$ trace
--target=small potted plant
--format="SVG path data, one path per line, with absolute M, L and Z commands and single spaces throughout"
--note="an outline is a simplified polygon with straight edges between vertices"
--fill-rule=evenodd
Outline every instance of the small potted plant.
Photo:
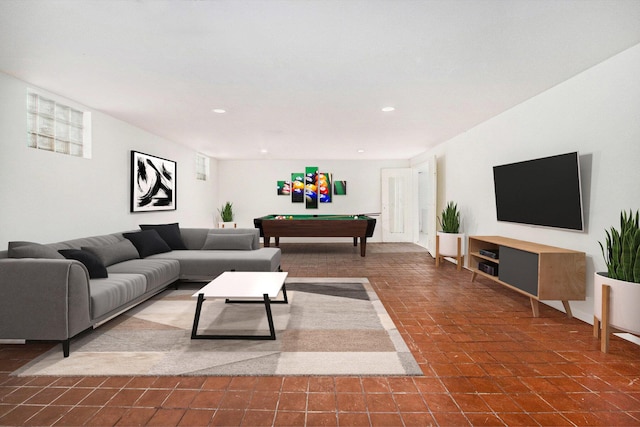
M 620 215 L 620 231 L 613 227 L 606 231 L 605 245 L 599 242 L 607 269 L 607 272 L 595 272 L 594 277 L 594 335 L 598 336 L 600 332 L 600 323 L 602 323 L 602 343 L 601 350 L 607 353 L 609 332 L 610 327 L 634 334 L 640 334 L 640 311 L 637 306 L 640 298 L 640 211 L 630 212 L 622 211 Z
M 234 217 L 232 203 L 227 201 L 218 211 L 220 215 L 221 221 L 219 224 L 219 228 L 236 228 L 236 224 L 233 220 Z
M 462 268 L 463 253 L 464 233 L 460 233 L 461 220 L 459 211 L 456 203 L 450 201 L 443 210 L 438 220 L 442 231 L 437 233 L 436 240 L 436 265 L 439 266 L 440 257 L 448 256 L 457 258 L 458 270 Z

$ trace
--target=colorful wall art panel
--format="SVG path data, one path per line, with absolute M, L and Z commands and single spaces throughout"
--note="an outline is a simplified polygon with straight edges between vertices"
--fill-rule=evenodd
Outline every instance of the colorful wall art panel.
M 291 173 L 291 189 L 292 187 L 291 195 L 293 203 L 304 203 L 304 193 L 305 181 L 303 173 Z
M 305 167 L 305 201 L 307 209 L 314 209 L 318 208 L 318 167 Z
M 347 193 L 347 181 L 335 181 L 334 184 L 334 194 L 337 195 L 346 195 Z
M 333 181 L 333 174 L 329 172 L 319 172 L 319 168 L 314 166 L 307 166 L 304 173 L 291 173 L 291 181 L 277 181 L 277 195 L 291 195 L 291 199 L 292 203 L 305 203 L 305 208 L 310 209 L 317 209 L 320 203 L 332 203 L 334 195 L 346 195 L 346 181 Z
M 332 173 L 324 173 L 320 172 L 322 173 L 318 173 L 318 187 L 319 199 L 320 203 L 332 203 L 332 187 L 331 183 L 332 179 Z
M 278 195 L 282 195 L 289 196 L 291 193 L 291 181 L 277 181 L 277 193 Z

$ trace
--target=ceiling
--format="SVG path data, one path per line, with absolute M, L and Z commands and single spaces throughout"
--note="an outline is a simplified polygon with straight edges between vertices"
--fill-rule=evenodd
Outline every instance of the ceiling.
M 220 159 L 409 159 L 491 118 L 640 42 L 640 0 L 553 0 L 323 0 L 111 1 L 1 0 L 0 5 L 0 71 L 171 140 Z M 395 107 L 395 112 L 381 112 L 385 106 Z M 222 115 L 212 112 L 218 108 L 228 111 Z

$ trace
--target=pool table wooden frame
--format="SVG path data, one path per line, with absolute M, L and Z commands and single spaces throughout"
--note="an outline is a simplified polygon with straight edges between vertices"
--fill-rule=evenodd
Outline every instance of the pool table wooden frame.
M 276 214 L 254 219 L 254 226 L 260 230 L 260 236 L 264 238 L 264 247 L 270 247 L 270 237 L 275 237 L 275 245 L 279 246 L 279 237 L 352 237 L 355 247 L 359 237 L 360 239 L 360 253 L 362 257 L 366 257 L 366 241 L 368 237 L 372 237 L 375 227 L 376 219 L 366 216 L 359 216 L 359 219 L 355 219 L 350 215 L 315 215 L 311 218 L 307 216 L 303 219 L 296 219 L 295 214 L 292 219 L 275 219 Z M 347 217 L 344 219 L 335 219 L 341 216 Z

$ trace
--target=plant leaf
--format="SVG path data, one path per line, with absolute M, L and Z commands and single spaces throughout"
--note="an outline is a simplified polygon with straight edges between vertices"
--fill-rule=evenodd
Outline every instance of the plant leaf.
M 633 271 L 633 282 L 638 283 L 640 283 L 640 246 L 638 246 L 636 253 Z
M 634 215 L 633 210 L 625 211 L 620 211 L 620 232 L 613 226 L 609 230 L 605 230 L 606 236 L 604 244 L 599 242 L 607 268 L 609 277 L 620 280 L 629 281 L 640 283 L 640 210 L 637 210 Z

